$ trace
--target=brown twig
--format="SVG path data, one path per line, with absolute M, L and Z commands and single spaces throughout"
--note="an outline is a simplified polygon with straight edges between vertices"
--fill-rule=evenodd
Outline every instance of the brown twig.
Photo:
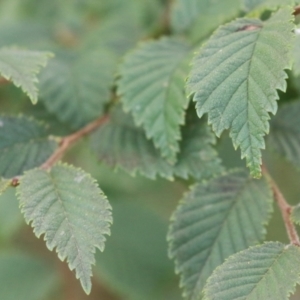
M 300 5 L 299 5 L 295 7 L 294 10 L 293 14 L 294 16 L 298 16 L 300 13 Z
M 42 164 L 40 168 L 46 170 L 50 169 L 57 161 L 61 159 L 61 158 L 70 147 L 71 147 L 78 141 L 85 136 L 89 134 L 102 125 L 107 122 L 109 118 L 108 115 L 106 115 L 101 117 L 90 123 L 83 128 L 72 134 L 64 137 L 61 139 L 59 147 L 56 150 L 49 158 L 46 162 Z
M 291 219 L 292 206 L 290 206 L 284 197 L 276 183 L 271 176 L 268 171 L 265 165 L 262 166 L 262 171 L 263 173 L 269 181 L 271 185 L 274 195 L 274 197 L 277 202 L 279 208 L 281 212 L 282 216 L 286 229 L 290 242 L 295 245 L 300 246 L 300 240 L 295 226 Z

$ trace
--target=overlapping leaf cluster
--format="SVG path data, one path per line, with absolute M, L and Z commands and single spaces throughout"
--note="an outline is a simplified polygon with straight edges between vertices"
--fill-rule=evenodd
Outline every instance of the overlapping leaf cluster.
M 0 21 L 0 73 L 2 82 L 11 81 L 25 92 L 37 107 L 32 107 L 27 103 L 22 109 L 23 115 L 1 114 L 0 119 L 0 195 L 11 185 L 18 185 L 17 193 L 21 210 L 27 223 L 31 224 L 37 237 L 43 236 L 49 250 L 56 249 L 59 259 L 67 261 L 70 269 L 74 270 L 86 293 L 91 292 L 91 279 L 96 249 L 104 250 L 105 235 L 109 235 L 112 221 L 111 206 L 95 180 L 83 170 L 64 163 L 48 164 L 63 144 L 62 134 L 77 133 L 98 118 L 105 117 L 105 121 L 91 135 L 89 145 L 98 160 L 115 169 L 122 169 L 132 175 L 140 174 L 153 180 L 158 176 L 171 180 L 178 178 L 195 184 L 186 194 L 173 215 L 168 235 L 169 256 L 174 259 L 184 297 L 189 300 L 274 299 L 287 299 L 299 280 L 300 253 L 297 246 L 271 242 L 262 244 L 272 209 L 273 193 L 268 176 L 261 176 L 262 148 L 271 149 L 299 168 L 300 162 L 299 100 L 288 103 L 278 109 L 277 101 L 287 88 L 287 69 L 294 69 L 289 74 L 295 83 L 299 78 L 299 29 L 295 29 L 293 10 L 294 1 L 252 0 L 175 0 L 170 7 L 161 0 L 116 0 L 92 2 L 80 0 L 76 2 L 17 0 L 12 8 L 4 0 L 3 11 L 10 9 L 19 21 L 12 24 L 10 20 Z M 239 148 L 249 170 L 227 170 L 222 164 L 215 146 L 223 131 L 228 131 L 235 149 Z M 20 261 L 20 270 L 26 267 L 31 258 L 14 256 L 1 264 L 8 269 L 10 260 Z M 36 261 L 36 272 L 48 280 L 45 290 L 54 282 L 43 273 L 43 265 Z M 292 210 L 292 221 L 299 223 L 299 205 Z M 107 276 L 116 278 L 115 272 L 109 271 Z M 38 291 L 32 298 L 40 297 Z

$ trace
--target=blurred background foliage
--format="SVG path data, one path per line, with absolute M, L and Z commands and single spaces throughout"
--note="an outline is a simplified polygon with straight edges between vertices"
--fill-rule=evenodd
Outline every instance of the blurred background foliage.
M 78 282 L 65 264 L 59 261 L 55 254 L 48 251 L 43 241 L 35 238 L 30 227 L 25 224 L 12 188 L 7 190 L 0 198 L 0 300 L 78 300 L 91 299 L 116 300 L 181 299 L 181 293 L 178 286 L 178 278 L 174 273 L 173 263 L 168 259 L 166 236 L 169 218 L 183 194 L 192 182 L 180 180 L 170 181 L 159 179 L 154 181 L 137 176 L 131 177 L 121 171 L 116 172 L 98 163 L 94 155 L 89 151 L 88 140 L 84 140 L 70 151 L 65 159 L 91 173 L 98 181 L 113 207 L 114 224 L 112 226 L 112 235 L 108 239 L 104 253 L 97 253 L 92 292 L 89 297 L 84 294 Z M 72 63 L 60 62 L 61 57 L 67 56 L 75 61 L 91 53 L 106 52 L 110 59 L 103 68 L 110 71 L 103 78 L 113 81 L 118 63 L 123 55 L 139 41 L 168 31 L 166 27 L 165 12 L 168 1 L 157 0 L 0 0 L 0 47 L 19 46 L 33 50 L 45 50 L 54 52 L 56 56 L 41 76 L 50 77 L 73 68 Z M 32 106 L 23 93 L 12 85 L 0 85 L 0 104 L 2 115 L 23 113 L 48 122 L 52 135 L 64 135 L 88 122 L 89 118 L 77 120 L 65 117 L 59 110 L 49 109 L 48 101 L 55 101 L 56 94 L 47 94 L 36 106 Z M 270 152 L 265 152 L 266 160 L 270 170 L 289 202 L 293 204 L 299 203 L 300 187 L 300 174 L 288 163 Z M 234 151 L 230 140 L 225 133 L 218 142 L 217 148 L 226 168 L 244 167 L 239 151 Z M 275 205 L 275 212 L 268 228 L 268 240 L 288 242 L 279 211 Z M 300 93 L 300 79 L 290 74 L 288 94 L 281 94 L 280 104 L 298 98 Z M 68 79 L 61 88 L 67 88 L 73 78 Z M 300 299 L 296 294 L 294 299 Z

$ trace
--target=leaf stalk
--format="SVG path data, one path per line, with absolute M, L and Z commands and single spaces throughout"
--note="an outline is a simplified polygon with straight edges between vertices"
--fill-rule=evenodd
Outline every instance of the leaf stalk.
M 288 203 L 273 178 L 272 178 L 265 165 L 263 163 L 262 168 L 262 172 L 266 177 L 271 185 L 275 199 L 281 212 L 282 216 L 288 236 L 291 243 L 292 244 L 300 247 L 300 240 L 295 225 L 292 221 L 291 218 L 292 206 L 288 204 Z
M 58 162 L 68 149 L 85 136 L 91 133 L 99 127 L 104 124 L 109 120 L 109 116 L 108 115 L 104 115 L 88 124 L 86 126 L 72 134 L 64 137 L 60 140 L 60 144 L 59 146 L 55 151 L 48 159 L 45 163 L 42 164 L 40 168 L 46 170 L 50 169 L 56 162 Z

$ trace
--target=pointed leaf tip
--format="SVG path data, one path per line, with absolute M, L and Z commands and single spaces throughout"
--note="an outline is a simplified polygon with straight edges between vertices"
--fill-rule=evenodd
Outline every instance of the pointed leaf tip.
M 39 237 L 43 234 L 47 247 L 51 250 L 56 249 L 58 256 L 62 261 L 66 259 L 70 269 L 75 269 L 76 274 L 76 278 L 80 279 L 83 288 L 88 295 L 91 290 L 91 286 L 92 266 L 95 262 L 94 254 L 97 247 L 103 252 L 106 239 L 104 235 L 109 235 L 110 231 L 109 227 L 112 222 L 111 207 L 105 196 L 93 179 L 86 173 L 80 169 L 64 164 L 57 164 L 49 171 L 37 169 L 26 172 L 20 181 L 17 191 L 21 209 L 27 223 L 31 222 L 36 236 Z
M 291 68 L 291 49 L 294 41 L 292 14 L 292 8 L 282 8 L 270 17 L 267 21 L 263 22 L 257 19 L 239 19 L 221 27 L 217 30 L 194 58 L 192 69 L 187 82 L 188 93 L 193 95 L 199 117 L 207 113 L 209 123 L 218 137 L 224 130 L 229 129 L 234 146 L 241 148 L 242 158 L 246 157 L 246 163 L 254 177 L 260 177 L 261 150 L 265 148 L 264 137 L 269 131 L 269 113 L 275 114 L 277 110 L 278 90 L 285 91 L 287 75 L 284 70 Z M 244 30 L 250 27 L 256 30 Z
M 36 104 L 38 100 L 38 90 L 36 84 L 38 82 L 37 75 L 40 71 L 42 67 L 45 67 L 47 63 L 49 58 L 53 57 L 53 54 L 48 52 L 33 51 L 14 48 L 0 48 L 0 73 L 5 79 L 10 80 L 18 87 L 21 87 L 24 92 L 28 95 L 33 104 Z

